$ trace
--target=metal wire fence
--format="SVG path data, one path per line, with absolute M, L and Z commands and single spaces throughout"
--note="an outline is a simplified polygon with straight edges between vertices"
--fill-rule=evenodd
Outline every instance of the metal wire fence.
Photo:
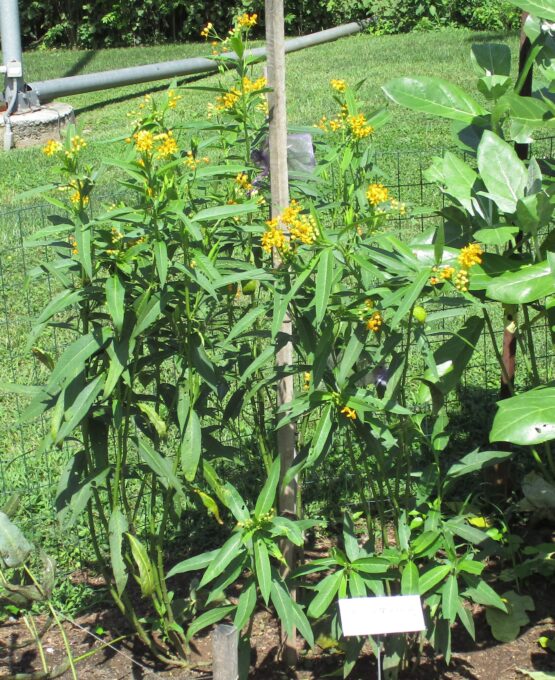
M 34 320 L 56 291 L 56 283 L 48 272 L 37 281 L 29 277 L 41 262 L 48 262 L 48 248 L 25 248 L 25 241 L 30 235 L 50 225 L 48 216 L 56 210 L 47 204 L 0 210 L 0 374 L 0 384 L 38 385 L 44 382 L 48 371 L 25 346 Z M 68 536 L 59 536 L 53 509 L 53 499 L 60 472 L 69 454 L 67 450 L 44 450 L 40 445 L 49 423 L 42 421 L 21 422 L 27 400 L 23 392 L 14 394 L 3 388 L 0 392 L 0 505 L 16 492 L 23 496 L 22 510 L 37 539 L 68 541 Z M 486 442 L 499 386 L 500 370 L 491 342 L 484 334 L 479 348 L 464 375 L 461 387 L 451 403 L 453 422 L 459 424 L 461 450 L 468 445 L 467 451 Z M 396 198 L 409 206 L 439 208 L 444 199 L 437 186 L 426 180 L 425 173 L 433 155 L 442 155 L 445 148 L 413 152 L 401 151 L 378 153 L 375 160 L 384 182 Z M 305 501 L 310 502 L 326 499 L 334 506 L 357 498 L 353 488 L 352 469 L 336 456 L 331 468 L 320 467 L 310 475 L 305 484 Z M 438 226 L 441 217 L 408 210 L 408 216 L 396 218 L 395 231 L 401 238 L 407 239 Z M 546 326 L 536 332 L 538 359 L 546 379 L 552 378 L 550 329 Z M 62 328 L 53 328 L 40 338 L 40 349 L 57 356 L 67 339 Z M 553 158 L 555 138 L 548 138 L 535 143 L 534 154 L 537 158 Z M 499 312 L 495 318 L 499 344 L 504 333 Z M 518 380 L 525 384 L 529 375 L 525 366 L 518 373 Z M 41 516 L 41 527 L 34 523 L 38 511 Z M 442 342 L 446 337 L 438 332 L 436 343 Z M 442 321 L 437 330 L 445 329 L 446 322 Z

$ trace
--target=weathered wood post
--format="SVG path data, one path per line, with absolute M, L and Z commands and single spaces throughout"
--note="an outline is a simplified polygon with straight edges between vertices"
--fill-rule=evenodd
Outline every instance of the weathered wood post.
M 238 647 L 239 639 L 239 632 L 234 626 L 225 624 L 220 624 L 215 627 L 212 636 L 213 680 L 238 680 L 239 676 Z
M 287 155 L 287 125 L 285 79 L 284 19 L 283 0 L 265 0 L 265 15 L 267 54 L 267 73 L 268 85 L 271 91 L 268 95 L 269 119 L 270 180 L 272 217 L 277 217 L 289 202 Z M 291 423 L 280 428 L 277 433 L 277 445 L 281 463 L 282 476 L 292 464 L 296 455 L 295 440 L 295 425 Z M 282 368 L 291 365 L 293 361 L 292 325 L 290 316 L 287 312 L 278 336 L 279 347 L 276 354 L 276 366 Z M 280 491 L 279 508 L 283 515 L 296 516 L 296 482 L 293 481 Z M 278 381 L 277 396 L 278 407 L 291 402 L 294 395 L 293 376 L 285 376 Z M 295 633 L 290 637 L 286 636 L 282 629 L 282 638 L 284 646 L 284 659 L 288 665 L 295 665 L 297 657 L 295 639 Z M 286 574 L 293 568 L 295 560 L 294 545 L 288 541 L 284 544 L 283 551 L 287 563 Z M 281 261 L 278 253 L 274 250 L 274 267 L 280 267 Z

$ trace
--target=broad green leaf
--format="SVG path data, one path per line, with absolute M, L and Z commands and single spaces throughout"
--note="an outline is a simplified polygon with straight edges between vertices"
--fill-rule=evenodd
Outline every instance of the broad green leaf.
M 240 548 L 242 541 L 242 534 L 238 532 L 233 534 L 224 544 L 220 549 L 213 561 L 208 567 L 204 574 L 200 583 L 200 587 L 204 586 L 221 574 L 231 561 L 238 556 L 242 549 Z
M 486 467 L 496 464 L 512 456 L 513 452 L 497 451 L 483 451 L 475 450 L 465 456 L 449 468 L 446 474 L 447 479 L 460 477 L 481 470 Z
M 474 233 L 474 238 L 481 243 L 486 245 L 495 246 L 500 249 L 504 249 L 507 243 L 512 240 L 518 234 L 519 228 L 510 226 L 512 227 L 500 227 L 481 229 Z
M 451 196 L 458 200 L 465 209 L 473 214 L 474 211 L 472 204 L 473 188 L 478 177 L 475 171 L 466 163 L 461 159 L 448 151 L 444 154 L 443 163 L 443 182 L 445 186 L 444 190 Z
M 459 602 L 459 595 L 457 579 L 454 574 L 450 574 L 447 579 L 442 588 L 442 615 L 453 624 L 456 618 Z
M 487 43 L 483 44 L 479 43 L 471 46 L 471 59 L 476 71 L 478 75 L 493 75 L 510 76 L 511 72 L 511 52 L 508 45 L 502 44 Z
M 348 581 L 349 591 L 351 597 L 364 597 L 367 595 L 367 591 L 366 584 L 364 580 L 356 571 L 351 571 L 348 577 Z
M 186 573 L 192 571 L 199 571 L 211 564 L 218 553 L 220 549 L 216 549 L 192 557 L 182 561 L 172 567 L 165 577 L 167 579 L 177 574 Z
M 386 85 L 382 87 L 386 95 L 396 103 L 416 111 L 432 114 L 470 124 L 477 117 L 486 115 L 487 111 L 483 108 L 461 88 L 442 79 L 429 77 L 404 77 L 389 81 Z
M 186 428 L 181 441 L 180 450 L 180 461 L 183 472 L 187 481 L 192 481 L 195 477 L 201 456 L 202 448 L 202 431 L 199 418 L 195 411 L 191 408 Z
M 401 595 L 408 595 L 419 594 L 419 573 L 417 565 L 410 560 L 403 569 L 401 577 Z
M 315 321 L 317 326 L 319 326 L 325 315 L 328 304 L 329 297 L 331 293 L 334 273 L 334 252 L 333 248 L 329 248 L 321 252 L 315 280 Z
M 552 0 L 509 0 L 511 4 L 515 5 L 524 11 L 541 18 L 552 22 L 555 21 L 555 7 Z
M 236 609 L 236 605 L 225 605 L 204 612 L 194 620 L 187 630 L 187 640 L 189 640 L 200 631 L 216 623 L 232 613 Z
M 420 574 L 418 587 L 419 589 L 419 594 L 422 596 L 442 581 L 450 573 L 451 569 L 450 565 L 438 565 L 425 572 Z
M 313 618 L 318 618 L 324 614 L 334 599 L 337 593 L 344 574 L 344 569 L 341 569 L 327 576 L 323 580 L 319 582 L 315 589 L 316 595 L 310 603 L 307 614 Z
M 107 306 L 115 328 L 119 334 L 122 330 L 125 310 L 124 303 L 125 289 L 118 274 L 114 274 L 106 279 L 106 286 L 105 284 Z
M 141 589 L 142 597 L 148 597 L 155 591 L 155 583 L 154 568 L 143 543 L 136 537 L 129 533 L 125 533 L 130 543 L 132 554 L 139 573 L 135 577 Z
M 481 177 L 488 191 L 488 195 L 496 204 L 501 211 L 508 213 L 515 213 L 517 201 L 524 196 L 524 191 L 527 184 L 527 170 L 525 165 L 518 157 L 513 147 L 491 131 L 487 130 L 483 134 L 478 149 L 477 157 L 478 167 Z
M 129 527 L 127 519 L 120 508 L 115 508 L 110 516 L 109 523 L 109 542 L 111 566 L 117 591 L 120 596 L 126 587 L 128 577 L 127 570 L 122 551 L 123 536 L 127 532 Z
M 486 288 L 486 293 L 489 298 L 508 304 L 523 304 L 536 301 L 553 293 L 555 289 L 555 282 L 547 260 L 533 265 L 525 265 L 516 271 L 504 273 L 494 279 Z
M 472 585 L 465 590 L 462 594 L 466 597 L 468 597 L 478 604 L 495 607 L 506 613 L 507 612 L 507 608 L 501 597 L 483 580 L 478 577 L 474 576 L 472 578 L 475 585 Z
M 534 610 L 535 606 L 532 597 L 520 595 L 513 591 L 510 591 L 503 594 L 503 599 L 507 607 L 507 613 L 503 612 L 491 607 L 486 607 L 486 619 L 491 628 L 492 635 L 497 640 L 501 642 L 510 642 L 516 639 L 520 632 L 521 627 L 527 625 L 530 621 L 529 617 L 526 613 L 526 610 Z
M 82 336 L 66 348 L 58 360 L 54 369 L 49 377 L 47 388 L 50 392 L 60 387 L 66 382 L 70 380 L 83 371 L 87 360 L 96 352 L 101 348 L 101 342 L 92 334 L 87 334 Z
M 253 545 L 254 551 L 256 578 L 264 601 L 267 605 L 269 600 L 272 583 L 271 578 L 271 569 L 268 552 L 265 542 L 260 538 L 255 540 Z
M 270 511 L 273 507 L 280 476 L 281 464 L 280 458 L 278 456 L 271 465 L 266 481 L 257 499 L 254 512 L 255 517 L 259 519 Z
M 498 408 L 490 433 L 490 441 L 504 441 L 519 445 L 535 446 L 541 443 L 549 441 L 555 438 L 555 388 L 550 387 L 533 390 L 498 402 Z

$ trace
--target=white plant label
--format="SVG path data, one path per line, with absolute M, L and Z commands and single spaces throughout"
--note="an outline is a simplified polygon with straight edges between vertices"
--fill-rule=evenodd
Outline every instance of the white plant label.
M 364 597 L 338 600 L 344 636 L 360 636 L 421 631 L 425 629 L 422 606 L 419 595 L 400 596 Z

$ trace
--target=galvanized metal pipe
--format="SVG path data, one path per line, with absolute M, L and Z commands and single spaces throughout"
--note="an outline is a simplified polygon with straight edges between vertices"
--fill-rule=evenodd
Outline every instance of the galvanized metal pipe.
M 214 72 L 219 68 L 213 59 L 198 57 L 154 64 L 74 76 L 30 83 L 29 85 L 43 103 L 59 97 L 166 79 L 174 77 Z M 359 22 L 354 22 L 308 35 L 288 40 L 285 44 L 285 52 L 292 52 L 328 42 L 359 32 L 369 24 L 370 19 Z M 260 47 L 249 51 L 249 55 L 263 59 L 266 58 L 266 48 Z
M 0 38 L 2 45 L 2 49 L 3 67 L 7 68 L 12 63 L 16 62 L 22 65 L 22 51 L 21 34 L 18 4 L 17 0 L 0 0 Z M 15 92 L 22 92 L 24 87 L 23 76 L 15 78 L 6 74 L 5 79 L 4 97 L 7 103 L 11 101 Z

